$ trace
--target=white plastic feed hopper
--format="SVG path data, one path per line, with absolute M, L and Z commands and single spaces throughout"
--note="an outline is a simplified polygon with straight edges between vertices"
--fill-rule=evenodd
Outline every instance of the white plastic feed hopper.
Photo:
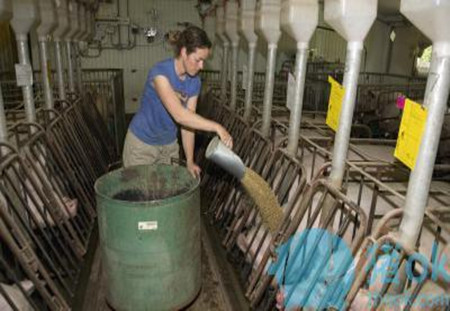
M 336 133 L 333 152 L 332 163 L 332 167 L 330 175 L 330 182 L 335 186 L 340 188 L 343 178 L 350 137 L 353 113 L 355 104 L 357 85 L 363 47 L 363 41 L 372 25 L 377 15 L 377 0 L 325 0 L 325 7 L 324 11 L 325 21 L 331 26 L 347 41 L 346 66 L 343 84 L 345 91 L 339 119 L 339 125 Z
M 297 50 L 295 70 L 295 88 L 293 101 L 290 116 L 288 142 L 287 150 L 291 155 L 296 155 L 297 151 L 300 131 L 301 115 L 303 104 L 303 97 L 305 84 L 309 42 L 317 26 L 318 22 L 319 5 L 317 0 L 283 0 L 281 7 L 281 28 L 297 41 Z

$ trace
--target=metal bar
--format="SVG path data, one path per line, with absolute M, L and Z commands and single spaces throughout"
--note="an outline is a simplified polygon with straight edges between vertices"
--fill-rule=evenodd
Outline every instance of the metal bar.
M 227 90 L 228 66 L 228 59 L 229 43 L 226 39 L 226 41 L 223 41 L 222 46 L 223 48 L 222 65 L 221 88 L 221 99 L 224 100 L 226 99 Z
M 1 85 L 0 86 L 0 142 L 7 142 L 8 139 L 8 135 L 6 123 L 6 119 L 5 112 L 4 103 Z
M 75 56 L 74 54 L 75 61 L 76 79 L 78 91 L 82 94 L 84 90 L 83 85 L 82 74 L 81 55 L 79 52 L 79 46 L 75 44 L 74 46 L 74 50 Z
M 287 150 L 290 154 L 295 155 L 297 154 L 298 145 L 303 104 L 304 90 L 305 82 L 306 78 L 307 60 L 308 56 L 307 55 L 308 43 L 299 42 L 297 45 L 297 50 L 295 70 L 296 77 L 295 78 L 295 92 L 293 106 L 290 115 L 289 127 L 288 142 Z
M 262 121 L 261 132 L 264 137 L 269 137 L 270 133 L 270 129 L 272 108 L 272 102 L 274 82 L 275 70 L 276 55 L 277 49 L 277 44 L 269 43 L 268 46 L 267 64 L 266 69 L 266 74 L 264 95 L 263 108 L 263 116 Z
M 3 184 L 0 184 L 0 190 L 6 203 L 10 207 L 8 211 L 15 220 L 17 229 L 19 226 L 24 228 L 29 235 L 28 240 L 36 244 L 36 248 L 40 251 L 42 260 L 54 271 L 57 278 L 60 282 L 62 287 L 69 293 L 73 291 L 68 283 L 68 276 L 72 275 L 71 270 L 76 266 L 73 262 L 71 257 L 65 254 L 57 250 L 65 246 L 54 244 L 59 244 L 60 240 L 53 227 L 49 226 L 49 230 L 44 230 L 43 226 L 39 225 L 38 217 L 47 221 L 47 215 L 43 215 L 42 211 L 38 210 L 35 212 L 27 212 L 28 204 L 26 200 L 26 195 L 15 182 L 18 176 L 13 167 L 12 170 L 8 170 L 8 176 L 3 177 Z M 35 230 L 32 230 L 32 227 L 37 228 L 40 233 L 39 235 L 35 234 Z M 27 221 L 25 213 L 26 211 L 31 221 Z M 32 204 L 36 204 L 35 197 L 32 197 Z M 62 274 L 66 274 L 66 278 L 62 278 Z
M 0 234 L 5 243 L 20 263 L 25 273 L 35 286 L 37 290 L 42 296 L 45 302 L 51 310 L 70 310 L 69 306 L 59 289 L 53 281 L 52 278 L 39 259 L 31 246 L 20 230 L 12 230 L 6 226 L 8 225 L 14 228 L 13 220 L 1 211 L 2 216 L 0 219 Z M 14 232 L 14 237 L 11 233 Z
M 48 64 L 47 45 L 46 39 L 45 37 L 43 38 L 39 38 L 40 53 L 41 59 L 41 70 L 42 80 L 44 88 L 44 95 L 46 108 L 51 109 L 54 107 L 53 95 L 52 90 L 50 83 L 50 72 Z
M 62 51 L 63 45 L 62 47 L 61 42 L 59 39 L 55 38 L 55 46 L 56 62 L 57 80 L 58 88 L 59 100 L 65 101 L 67 98 L 66 99 L 66 94 L 64 80 L 64 73 L 62 57 L 63 52 Z
M 36 112 L 33 93 L 32 85 L 22 85 L 22 91 L 24 102 L 26 118 L 27 122 L 35 122 L 36 118 Z M 17 43 L 19 62 L 22 65 L 30 65 L 29 57 L 28 55 L 29 51 L 28 46 L 28 41 L 26 36 L 17 35 Z
M 245 107 L 244 114 L 243 116 L 245 121 L 249 121 L 252 109 L 252 96 L 253 92 L 254 70 L 254 65 L 256 49 L 256 43 L 249 43 L 248 48 L 248 72 L 247 81 L 243 81 L 243 83 L 246 83 L 245 98 Z
M 346 62 L 346 68 L 343 86 L 345 90 L 345 94 L 343 100 L 339 120 L 339 126 L 336 135 L 334 145 L 332 161 L 332 167 L 330 175 L 330 181 L 334 186 L 338 188 L 341 186 L 345 170 L 345 164 L 349 145 L 352 121 L 355 104 L 357 85 L 363 47 L 363 42 L 348 42 Z
M 450 58 L 448 54 L 441 55 L 442 51 L 448 51 L 448 41 L 441 46 L 437 44 L 433 44 L 433 52 L 424 105 L 428 112 L 427 118 L 415 167 L 411 172 L 406 199 L 404 216 L 400 226 L 400 233 L 402 242 L 406 245 L 411 246 L 415 245 L 422 224 L 433 172 L 433 166 L 436 158 L 438 146 L 448 100 L 450 87 Z
M 232 52 L 231 73 L 231 90 L 230 107 L 232 111 L 236 110 L 237 87 L 237 76 L 238 56 L 238 42 L 233 42 L 232 45 Z
M 73 56 L 72 53 L 72 41 L 68 40 L 67 42 L 66 40 L 67 63 L 68 80 L 69 86 L 69 90 L 73 95 L 76 91 L 75 87 L 74 74 Z

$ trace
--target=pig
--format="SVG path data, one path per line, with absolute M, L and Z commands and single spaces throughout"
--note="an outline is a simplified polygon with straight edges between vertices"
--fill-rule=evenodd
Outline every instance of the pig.
M 8 285 L 0 282 L 0 285 L 2 288 L 13 302 L 15 307 L 19 310 L 24 311 L 33 311 L 34 309 L 26 298 L 24 294 L 18 287 L 16 284 L 12 285 Z M 9 303 L 4 296 L 0 294 L 0 310 L 5 311 L 10 311 L 14 310 L 12 306 L 11 307 Z M 21 287 L 27 293 L 31 293 L 34 288 L 34 284 L 29 280 L 25 280 L 20 282 Z
M 410 310 L 415 311 L 432 311 L 443 310 L 450 305 L 450 290 L 448 286 L 445 288 L 428 278 L 425 282 L 415 300 L 414 300 Z M 373 306 L 375 296 L 381 291 L 383 282 L 381 278 L 376 278 L 377 280 L 370 285 L 368 289 L 361 289 L 358 293 L 350 307 L 350 311 L 367 310 L 372 304 Z M 391 311 L 403 310 L 406 306 L 408 299 L 412 293 L 412 288 L 398 295 L 388 293 L 381 300 L 378 310 Z M 374 269 L 380 269 L 389 259 L 388 255 L 382 255 L 378 260 Z M 441 259 L 449 258 L 450 252 L 450 248 L 448 244 L 443 249 L 440 255 Z M 445 272 L 450 275 L 449 263 L 447 259 L 444 268 Z

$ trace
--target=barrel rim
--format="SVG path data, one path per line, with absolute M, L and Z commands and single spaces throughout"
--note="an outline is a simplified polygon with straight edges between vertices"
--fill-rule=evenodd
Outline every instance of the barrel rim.
M 109 172 L 101 176 L 96 180 L 94 184 L 94 188 L 96 195 L 106 200 L 113 202 L 120 202 L 125 203 L 128 205 L 147 205 L 145 206 L 154 205 L 161 205 L 161 203 L 170 203 L 171 201 L 178 200 L 181 198 L 190 196 L 193 193 L 199 188 L 200 184 L 200 178 L 192 178 L 196 180 L 191 188 L 187 191 L 177 195 L 155 200 L 143 201 L 133 201 L 117 199 L 113 199 L 112 197 L 100 192 L 98 188 L 101 181 L 109 175 L 125 169 L 127 169 L 123 167 L 114 170 Z M 135 166 L 161 166 L 176 167 L 181 168 L 187 171 L 186 167 L 178 165 L 160 164 L 143 164 Z

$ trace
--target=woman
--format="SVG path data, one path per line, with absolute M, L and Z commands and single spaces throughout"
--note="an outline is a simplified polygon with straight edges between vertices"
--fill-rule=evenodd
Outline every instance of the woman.
M 177 141 L 177 124 L 181 125 L 181 138 L 189 172 L 196 178 L 200 175 L 201 169 L 194 163 L 194 152 L 195 130 L 201 130 L 216 133 L 225 145 L 232 149 L 233 139 L 223 126 L 215 122 L 202 117 L 195 113 L 201 86 L 201 82 L 197 74 L 203 68 L 205 59 L 209 56 L 211 43 L 204 31 L 198 27 L 190 26 L 173 38 L 176 51 L 176 57 L 159 62 L 149 71 L 140 107 L 131 122 L 125 140 L 123 155 L 123 163 L 125 167 L 138 164 L 169 163 L 171 157 L 178 158 L 179 148 Z

